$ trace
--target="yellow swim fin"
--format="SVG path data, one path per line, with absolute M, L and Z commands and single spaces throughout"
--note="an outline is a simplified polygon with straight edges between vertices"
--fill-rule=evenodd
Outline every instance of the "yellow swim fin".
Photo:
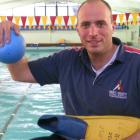
M 136 130 L 140 129 L 140 119 L 132 117 L 120 116 L 75 116 L 87 122 L 88 126 L 86 132 L 85 140 L 121 140 L 129 136 L 135 132 Z

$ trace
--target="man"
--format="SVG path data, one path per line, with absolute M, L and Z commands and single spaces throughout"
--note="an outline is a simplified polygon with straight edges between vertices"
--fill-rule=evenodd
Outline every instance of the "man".
M 49 84 L 54 83 L 59 83 L 61 88 L 62 95 L 62 99 L 64 107 L 66 114 L 73 115 L 119 115 L 136 117 L 140 118 L 140 56 L 133 48 L 133 52 L 127 47 L 123 46 L 120 40 L 116 38 L 112 38 L 113 31 L 112 18 L 112 12 L 110 6 L 103 0 L 88 0 L 79 7 L 77 16 L 78 20 L 77 27 L 77 31 L 83 44 L 83 48 L 78 51 L 73 50 L 65 50 L 61 52 L 48 57 L 49 58 L 44 58 L 31 62 L 29 62 L 24 58 L 16 63 L 14 64 L 9 64 L 8 68 L 14 80 L 18 81 L 29 82 L 37 82 L 41 85 Z M 15 24 L 8 22 L 2 22 L 0 25 L 0 36 L 2 36 L 2 32 L 5 31 L 5 41 L 8 42 L 9 40 L 9 36 L 10 28 L 13 28 L 18 35 L 19 31 Z M 138 131 L 131 136 L 126 139 L 128 140 L 140 140 L 140 131 Z M 2 44 L 2 40 L 0 37 L 0 44 Z

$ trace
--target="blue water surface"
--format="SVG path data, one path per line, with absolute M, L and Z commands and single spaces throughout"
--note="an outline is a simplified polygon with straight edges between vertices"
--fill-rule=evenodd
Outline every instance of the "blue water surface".
M 40 116 L 44 114 L 64 114 L 61 99 L 61 95 L 60 86 L 57 84 L 50 85 L 46 85 L 42 87 L 40 85 L 36 84 L 17 82 L 16 82 L 12 80 L 10 75 L 5 64 L 0 63 L 0 140 L 28 140 L 35 137 L 50 135 L 51 133 L 48 131 L 44 130 L 37 125 L 37 122 Z M 41 48 L 33 48 L 27 49 L 26 54 L 26 56 L 30 59 L 36 59 L 40 57 L 47 56 L 53 53 L 61 50 L 65 48 L 59 47 L 48 47 L 47 49 L 45 48 L 39 49 Z

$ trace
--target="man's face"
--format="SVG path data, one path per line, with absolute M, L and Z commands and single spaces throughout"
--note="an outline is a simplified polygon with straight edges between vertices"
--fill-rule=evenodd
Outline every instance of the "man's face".
M 84 47 L 87 49 L 88 53 L 92 55 L 96 54 L 100 54 L 104 53 L 112 47 L 112 37 L 113 29 L 111 19 L 111 13 L 109 9 L 107 8 L 105 4 L 99 1 L 98 2 L 94 2 L 86 3 L 82 6 L 78 14 L 78 19 L 77 30 Z

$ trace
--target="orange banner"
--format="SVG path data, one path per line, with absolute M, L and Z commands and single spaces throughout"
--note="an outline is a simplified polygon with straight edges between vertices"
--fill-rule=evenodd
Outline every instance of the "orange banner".
M 124 21 L 124 16 L 126 15 L 122 14 L 119 14 L 120 24 L 121 25 L 123 25 Z
M 133 25 L 136 25 L 138 21 L 138 18 L 139 14 L 137 13 L 132 13 L 133 21 Z
M 32 16 L 28 16 L 29 26 L 29 28 L 31 28 L 33 24 L 33 21 L 34 17 Z
M 46 27 L 48 17 L 46 16 L 42 16 L 41 19 L 42 19 L 44 30 Z

